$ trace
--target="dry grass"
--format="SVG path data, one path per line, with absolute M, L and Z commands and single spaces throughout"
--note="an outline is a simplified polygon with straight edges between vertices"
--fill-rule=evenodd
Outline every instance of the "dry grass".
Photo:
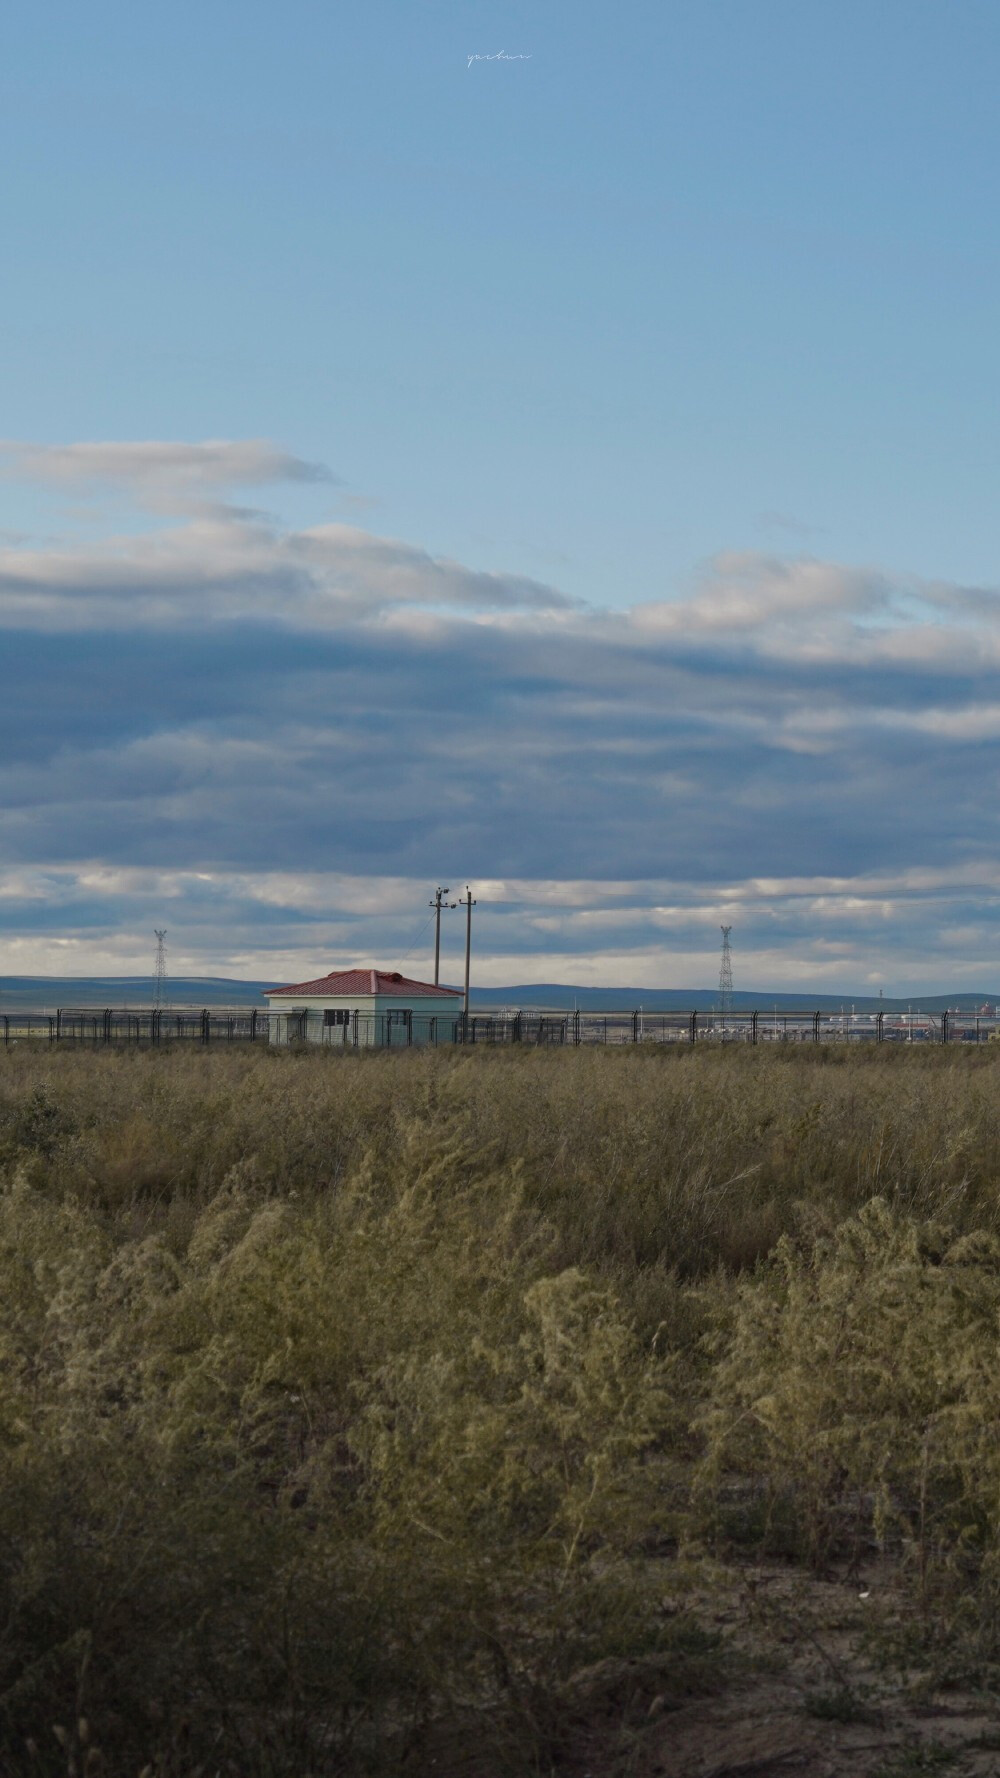
M 882 1633 L 904 1659 L 947 1662 L 989 1687 L 1000 1658 L 1000 1384 L 1000 1057 L 967 1051 L 423 1052 L 372 1056 L 176 1050 L 95 1054 L 17 1047 L 0 1061 L 0 1752 L 12 1772 L 233 1773 L 249 1778 L 391 1771 L 472 1735 L 484 1772 L 562 1770 L 573 1675 L 605 1660 L 668 1662 L 679 1697 L 717 1686 L 725 1663 L 685 1602 L 723 1556 L 778 1554 L 808 1566 L 893 1559 L 907 1606 Z

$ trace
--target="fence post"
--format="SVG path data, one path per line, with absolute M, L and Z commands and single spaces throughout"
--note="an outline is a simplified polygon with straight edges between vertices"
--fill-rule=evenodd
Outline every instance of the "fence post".
M 758 1011 L 754 1010 L 751 1015 L 751 1041 L 754 1046 L 758 1041 Z
M 819 1029 L 821 1013 L 817 1010 L 813 1015 L 813 1042 L 819 1043 Z
M 257 1008 L 251 1010 L 250 1029 L 250 1042 L 256 1041 L 257 1023 Z
M 638 1043 L 639 1037 L 639 1013 L 637 1010 L 632 1013 L 632 1043 Z
M 209 1013 L 207 1009 L 203 1009 L 201 1016 L 201 1039 L 203 1043 L 207 1045 L 210 1041 L 210 1028 Z
M 884 1011 L 879 1011 L 876 1017 L 876 1041 L 880 1043 L 884 1041 L 883 1025 L 884 1015 Z
M 690 1017 L 690 1043 L 695 1046 L 696 1040 L 697 1018 L 697 1010 L 692 1010 Z
M 948 1040 L 949 1014 L 947 1008 L 942 1011 L 941 1030 L 941 1042 L 945 1044 Z

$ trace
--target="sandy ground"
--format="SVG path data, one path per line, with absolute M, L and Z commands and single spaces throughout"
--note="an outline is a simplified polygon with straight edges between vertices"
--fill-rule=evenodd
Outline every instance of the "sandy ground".
M 933 1691 L 925 1675 L 887 1671 L 866 1652 L 871 1612 L 887 1606 L 879 1597 L 879 1576 L 815 1582 L 785 1570 L 757 1568 L 741 1574 L 719 1590 L 694 1602 L 700 1622 L 717 1630 L 733 1652 L 733 1678 L 716 1696 L 678 1700 L 670 1660 L 607 1661 L 577 1676 L 572 1684 L 578 1720 L 557 1768 L 573 1778 L 772 1778 L 913 1778 L 938 1771 L 956 1778 L 1000 1778 L 1000 1701 L 960 1690 Z

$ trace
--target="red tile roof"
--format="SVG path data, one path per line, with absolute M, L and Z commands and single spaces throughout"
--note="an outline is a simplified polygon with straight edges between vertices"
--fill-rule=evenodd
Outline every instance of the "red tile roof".
M 332 973 L 325 977 L 311 981 L 265 991 L 268 996 L 280 995 L 327 996 L 333 997 L 386 995 L 391 996 L 446 996 L 454 998 L 461 990 L 433 985 L 407 978 L 398 973 L 367 969 L 355 969 Z

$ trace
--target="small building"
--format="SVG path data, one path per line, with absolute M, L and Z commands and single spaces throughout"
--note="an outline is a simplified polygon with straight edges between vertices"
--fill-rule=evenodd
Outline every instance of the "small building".
M 303 1041 L 346 1047 L 397 1047 L 417 1043 L 453 1043 L 460 1037 L 464 998 L 462 991 L 413 980 L 398 973 L 369 969 L 354 969 L 335 973 L 307 982 L 265 991 L 270 1013 L 279 1015 L 270 1019 L 269 1041 L 280 1043 Z

